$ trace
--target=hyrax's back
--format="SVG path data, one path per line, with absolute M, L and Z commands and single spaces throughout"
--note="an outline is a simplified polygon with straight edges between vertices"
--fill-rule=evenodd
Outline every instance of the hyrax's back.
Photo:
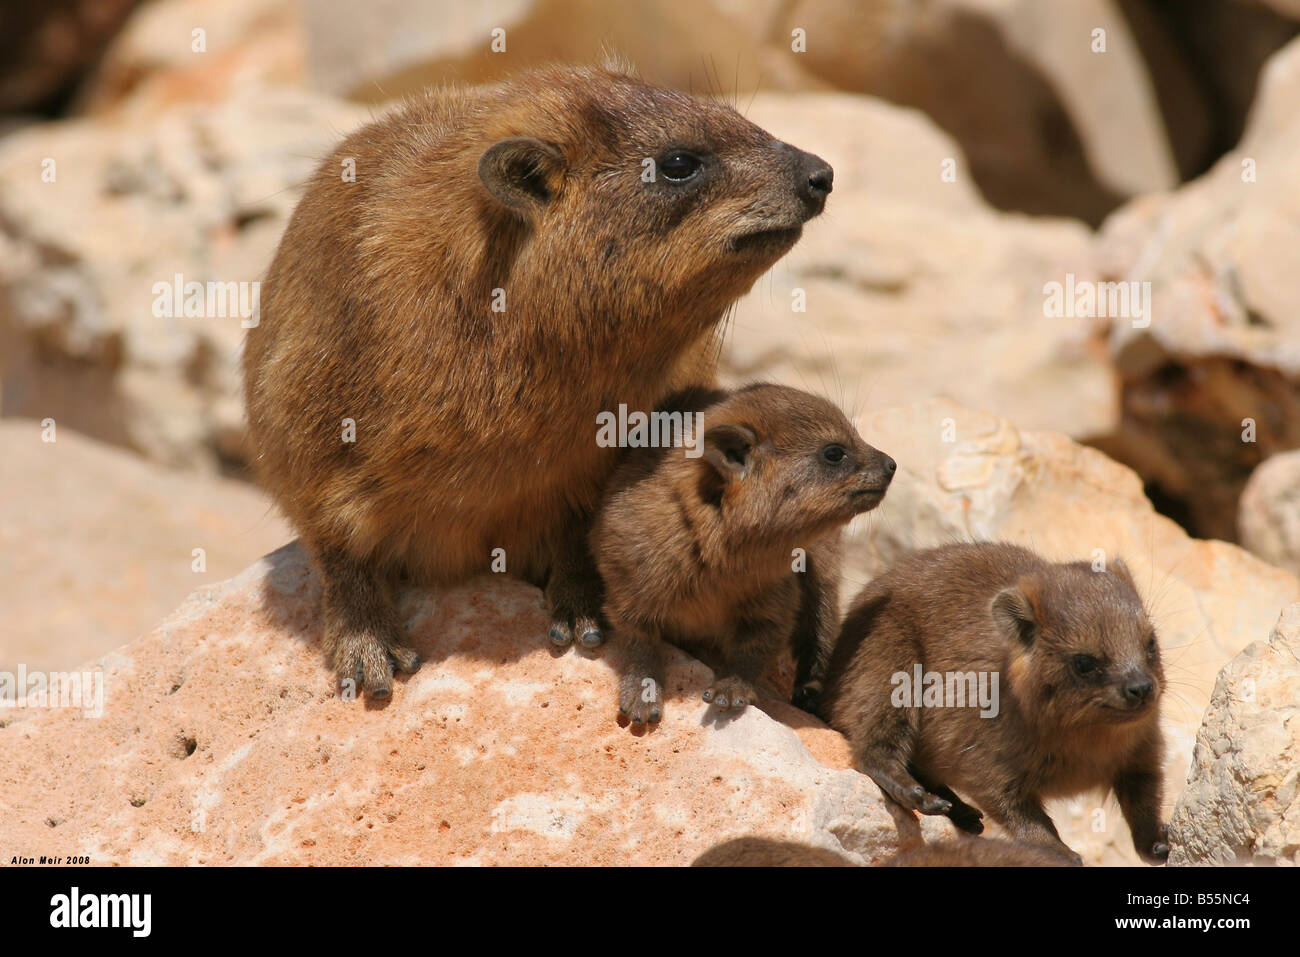
M 495 557 L 529 578 L 565 564 L 614 464 L 617 450 L 596 445 L 596 414 L 619 406 L 647 410 L 676 387 L 711 379 L 711 333 L 727 306 L 798 239 L 804 221 L 820 212 L 830 187 L 830 167 L 747 122 L 731 109 L 601 70 L 551 70 L 486 89 L 433 93 L 350 136 L 319 168 L 289 224 L 263 290 L 261 323 L 249 333 L 245 355 L 247 404 L 258 474 L 299 530 L 326 575 L 327 628 L 344 635 L 375 631 L 374 617 L 393 618 L 373 577 L 399 569 L 447 582 L 491 569 Z
M 348 138 L 320 168 L 295 213 L 265 284 L 261 323 L 249 334 L 245 357 L 247 401 L 259 476 L 307 537 L 346 544 L 350 549 L 445 579 L 486 569 L 491 548 L 507 547 L 520 562 L 547 528 L 511 529 L 498 512 L 502 500 L 535 499 L 516 514 L 537 525 L 538 507 L 557 492 L 539 461 L 557 456 L 546 444 L 548 432 L 528 394 L 546 389 L 520 362 L 528 354 L 541 360 L 539 341 L 523 341 L 509 313 L 491 313 L 492 290 L 505 279 L 491 267 L 495 248 L 507 252 L 522 226 L 490 208 L 464 148 L 494 96 L 484 91 L 444 91 Z M 548 402 L 545 409 L 557 419 L 572 411 Z M 437 527 L 439 548 L 423 549 Z M 521 489 L 519 479 L 531 474 L 534 483 Z M 578 460 L 577 476 L 592 464 Z M 350 419 L 356 437 L 344 434 Z

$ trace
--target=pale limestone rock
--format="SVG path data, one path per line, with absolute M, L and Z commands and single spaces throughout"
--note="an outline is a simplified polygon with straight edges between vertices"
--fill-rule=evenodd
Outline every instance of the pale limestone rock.
M 1272 455 L 1253 472 L 1242 493 L 1238 515 L 1238 529 L 1243 546 L 1268 562 L 1300 575 L 1300 450 Z
M 0 142 L 0 407 L 6 416 L 50 417 L 102 440 L 127 446 L 165 464 L 206 467 L 243 457 L 242 392 L 239 364 L 243 317 L 227 307 L 225 316 L 158 317 L 156 283 L 236 283 L 250 306 L 306 177 L 339 136 L 368 117 L 366 109 L 287 90 L 260 90 L 216 105 L 194 104 L 128 120 L 88 119 L 27 127 Z M 43 161 L 54 160 L 54 182 L 42 182 Z
M 1252 643 L 1221 671 L 1197 738 L 1186 786 L 1171 820 L 1171 864 L 1300 864 L 1300 604 L 1286 608 L 1268 640 Z
M 872 95 L 900 105 L 922 110 L 959 143 L 986 196 L 999 208 L 1074 216 L 1096 223 L 1121 200 L 1132 195 L 1175 186 L 1177 176 L 1151 80 L 1120 5 L 1112 0 L 1077 0 L 1068 4 L 1045 4 L 1035 0 L 938 0 L 923 4 L 894 0 L 798 0 L 781 8 L 768 33 L 772 44 L 787 43 L 792 28 L 807 31 L 807 53 L 795 57 L 810 73 L 838 89 Z M 1093 52 L 1093 30 L 1105 30 L 1105 52 Z
M 1117 382 L 1104 344 L 1105 323 L 1087 318 L 1058 318 L 1045 315 L 1044 284 L 1094 276 L 1090 232 L 1078 222 L 1035 219 L 993 211 L 982 200 L 956 144 L 920 113 L 845 93 L 756 96 L 749 116 L 777 136 L 823 157 L 835 168 L 835 187 L 824 215 L 809 223 L 799 244 L 740 301 L 728 330 L 722 368 L 733 383 L 762 378 L 823 392 L 849 410 L 903 404 L 942 395 L 969 406 L 992 409 L 1025 427 L 1053 429 L 1079 437 L 1111 431 L 1118 421 Z M 945 161 L 952 163 L 955 181 L 941 179 Z
M 1136 469 L 1165 498 L 1187 512 L 1187 523 L 1202 537 L 1234 538 L 1238 496 L 1253 469 L 1268 456 L 1300 446 L 1300 287 L 1293 250 L 1300 247 L 1300 167 L 1293 161 L 1300 148 L 1300 41 L 1296 39 L 1268 60 L 1242 142 L 1202 177 L 1172 193 L 1144 196 L 1109 218 L 1098 240 L 1098 259 L 1106 278 L 1150 283 L 1152 317 L 1146 329 L 1124 320 L 1113 323 L 1111 346 L 1123 384 L 1121 425 L 1113 435 L 1099 437 L 1098 446 Z
M 149 630 L 197 586 L 224 580 L 292 536 L 265 496 L 245 483 L 213 477 L 182 474 L 89 439 L 56 422 L 53 443 L 43 441 L 41 424 L 27 419 L 0 420 L 0 472 L 4 493 L 0 498 L 0 570 L 4 615 L 0 631 L 0 670 L 12 671 L 20 662 L 31 669 L 60 670 L 94 659 Z M 203 550 L 196 570 L 195 548 Z

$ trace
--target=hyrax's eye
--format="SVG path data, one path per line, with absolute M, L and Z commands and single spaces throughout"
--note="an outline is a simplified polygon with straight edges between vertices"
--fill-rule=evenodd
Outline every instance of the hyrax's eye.
M 698 173 L 702 166 L 702 161 L 691 153 L 681 150 L 673 150 L 659 160 L 659 168 L 666 179 L 675 182 L 682 182 L 690 179 Z
M 1158 647 L 1156 638 L 1154 634 L 1149 637 L 1146 650 L 1149 657 L 1155 657 L 1158 653 Z
M 832 465 L 839 464 L 846 456 L 846 450 L 841 446 L 832 444 L 827 446 L 821 450 L 821 455 L 824 460 Z
M 1081 654 L 1071 657 L 1071 665 L 1076 674 L 1082 677 L 1088 677 L 1096 674 L 1100 664 L 1096 658 L 1090 655 Z

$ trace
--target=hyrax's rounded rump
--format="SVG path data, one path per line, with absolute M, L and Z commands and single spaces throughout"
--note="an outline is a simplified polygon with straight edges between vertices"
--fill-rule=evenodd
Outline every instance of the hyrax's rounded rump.
M 413 668 L 392 609 L 390 578 L 401 571 L 440 582 L 501 568 L 540 580 L 550 572 L 551 611 L 562 634 L 593 629 L 599 604 L 581 548 L 585 527 L 618 453 L 594 442 L 596 415 L 620 404 L 647 410 L 676 387 L 712 381 L 712 333 L 727 306 L 798 239 L 803 223 L 821 210 L 832 184 L 830 167 L 751 124 L 725 104 L 696 99 L 605 70 L 555 69 L 486 88 L 436 90 L 348 137 L 317 170 L 289 224 L 263 288 L 261 318 L 245 347 L 246 398 L 258 475 L 303 536 L 325 578 L 327 645 L 343 678 L 358 677 L 379 696 L 391 687 L 390 658 Z

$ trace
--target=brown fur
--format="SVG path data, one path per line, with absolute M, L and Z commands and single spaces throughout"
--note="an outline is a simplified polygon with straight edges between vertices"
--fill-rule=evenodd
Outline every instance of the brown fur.
M 979 834 L 982 814 L 959 799 L 952 789 L 963 791 L 1020 841 L 1067 849 L 1043 807 L 1043 799 L 1113 787 L 1140 856 L 1155 863 L 1167 856 L 1166 830 L 1159 822 L 1162 745 L 1158 714 L 1164 675 L 1154 631 L 1125 565 L 1114 561 L 1107 572 L 1093 572 L 1087 563 L 1052 564 L 1024 548 L 1001 543 L 951 545 L 914 554 L 862 590 L 846 617 L 827 675 L 823 712 L 829 723 L 848 737 L 859 767 L 904 808 L 949 816 L 961 828 Z M 891 702 L 893 673 L 912 674 L 917 663 L 927 672 L 998 672 L 1000 713 L 983 719 L 977 707 L 897 707 Z M 1087 658 L 1097 666 L 1086 676 Z
M 1069 866 L 1072 862 L 1070 858 L 1049 848 L 995 839 L 968 838 L 919 845 L 894 855 L 879 865 L 889 867 L 1006 867 Z
M 897 853 L 878 865 L 885 867 L 1069 866 L 1069 859 L 1048 849 L 994 839 L 969 838 L 922 845 Z M 847 857 L 836 852 L 799 843 L 755 837 L 742 837 L 719 844 L 705 851 L 691 863 L 695 867 L 845 867 L 858 866 Z
M 290 222 L 263 288 L 261 322 L 248 336 L 244 359 L 248 413 L 258 475 L 302 535 L 325 580 L 326 648 L 342 679 L 358 678 L 375 697 L 391 691 L 391 666 L 416 667 L 392 603 L 393 581 L 404 573 L 429 582 L 452 582 L 490 570 L 493 549 L 504 549 L 508 571 L 539 582 L 548 578 L 553 637 L 598 636 L 599 589 L 584 549 L 586 524 L 617 461 L 616 450 L 597 447 L 595 416 L 620 404 L 647 410 L 677 387 L 713 381 L 713 332 L 728 306 L 797 240 L 803 222 L 820 212 L 830 185 L 830 169 L 820 160 L 777 141 L 725 105 L 646 85 L 631 77 L 600 69 L 552 69 L 493 86 L 433 91 L 347 138 L 317 170 Z M 688 184 L 669 181 L 663 161 L 676 148 L 699 153 L 706 165 Z M 356 423 L 356 442 L 340 441 L 345 417 Z M 657 161 L 655 182 L 642 182 L 643 159 Z M 355 159 L 356 182 L 340 178 L 344 158 Z M 504 289 L 505 312 L 492 311 L 496 289 Z
M 758 383 L 733 392 L 694 392 L 669 404 L 672 409 L 702 413 L 702 456 L 689 458 L 682 448 L 636 449 L 616 474 L 591 534 L 591 548 L 606 590 L 605 612 L 617 638 L 626 644 L 627 664 L 619 686 L 620 713 L 636 726 L 660 720 L 663 706 L 662 639 L 721 658 L 718 676 L 703 696 L 721 711 L 739 711 L 755 699 L 754 683 L 786 642 L 799 641 L 797 683 L 804 687 L 822 677 L 834 628 L 840 528 L 854 516 L 877 505 L 893 476 L 894 462 L 862 440 L 842 412 L 826 400 L 786 387 Z M 808 572 L 793 571 L 795 548 L 805 549 Z M 837 464 L 825 459 L 827 449 L 839 449 Z
M 848 858 L 835 852 L 795 842 L 774 840 L 756 837 L 742 837 L 716 845 L 700 854 L 692 863 L 691 867 L 848 867 L 857 866 Z

